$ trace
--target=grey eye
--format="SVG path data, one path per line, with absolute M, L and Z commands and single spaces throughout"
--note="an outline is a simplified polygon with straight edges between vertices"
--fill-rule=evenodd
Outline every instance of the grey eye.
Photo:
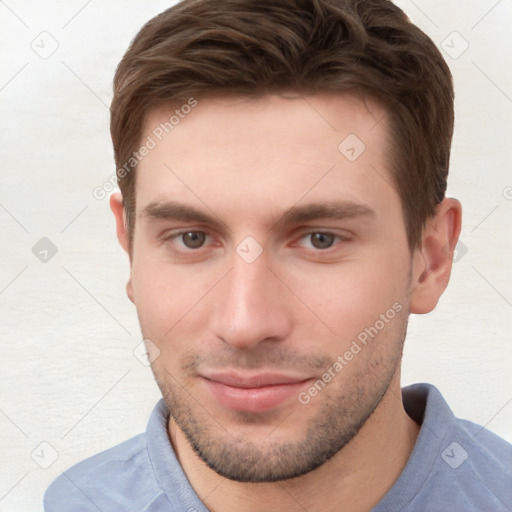
M 333 245 L 335 239 L 335 235 L 326 233 L 312 233 L 310 236 L 312 246 L 318 249 L 327 249 Z
M 187 232 L 182 234 L 181 237 L 184 244 L 187 248 L 194 249 L 201 247 L 204 243 L 206 238 L 206 233 L 199 231 L 193 231 Z

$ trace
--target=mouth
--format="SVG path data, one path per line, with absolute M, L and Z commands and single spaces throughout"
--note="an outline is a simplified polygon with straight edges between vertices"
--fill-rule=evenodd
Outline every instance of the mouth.
M 255 413 L 268 411 L 284 404 L 292 399 L 297 397 L 301 389 L 313 379 L 270 373 L 262 373 L 250 376 L 244 376 L 234 373 L 201 375 L 200 377 L 207 391 L 220 405 L 233 411 L 250 412 Z

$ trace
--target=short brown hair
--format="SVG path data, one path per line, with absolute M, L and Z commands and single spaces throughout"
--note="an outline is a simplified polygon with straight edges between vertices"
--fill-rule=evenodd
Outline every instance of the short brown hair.
M 150 111 L 165 104 L 175 105 L 213 94 L 230 94 L 254 97 L 284 91 L 294 91 L 299 93 L 356 90 L 381 102 L 387 109 L 391 134 L 391 172 L 402 203 L 409 245 L 411 249 L 420 244 L 423 227 L 445 195 L 454 118 L 452 77 L 448 67 L 432 40 L 408 20 L 407 16 L 389 0 L 184 0 L 149 21 L 135 37 L 117 69 L 114 81 L 114 95 L 111 108 L 111 129 L 119 184 L 123 195 L 128 231 L 132 239 L 134 225 L 136 161 L 128 171 L 126 165 L 140 144 L 145 121 Z

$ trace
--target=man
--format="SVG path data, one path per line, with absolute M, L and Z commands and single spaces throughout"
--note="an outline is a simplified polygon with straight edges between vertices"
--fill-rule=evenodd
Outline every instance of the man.
M 386 0 L 186 0 L 154 18 L 138 33 L 116 71 L 111 127 L 121 193 L 110 197 L 119 241 L 130 257 L 131 273 L 126 292 L 136 307 L 151 366 L 163 397 L 149 420 L 147 432 L 72 467 L 54 482 L 45 495 L 46 511 L 308 511 L 500 511 L 512 510 L 512 447 L 482 427 L 455 418 L 437 388 L 424 384 L 400 389 L 400 364 L 409 313 L 430 313 L 448 284 L 454 250 L 461 227 L 461 205 L 445 196 L 453 122 L 453 90 L 450 72 L 432 41 L 407 20 L 401 10 Z

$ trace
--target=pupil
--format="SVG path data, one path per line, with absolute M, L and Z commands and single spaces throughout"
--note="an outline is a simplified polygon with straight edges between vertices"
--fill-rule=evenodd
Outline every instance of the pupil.
M 183 241 L 186 246 L 190 248 L 197 248 L 202 246 L 205 238 L 205 234 L 200 232 L 189 232 L 182 235 Z
M 314 247 L 321 249 L 329 248 L 332 244 L 334 240 L 334 235 L 327 234 L 323 233 L 316 233 L 312 235 L 312 243 Z

